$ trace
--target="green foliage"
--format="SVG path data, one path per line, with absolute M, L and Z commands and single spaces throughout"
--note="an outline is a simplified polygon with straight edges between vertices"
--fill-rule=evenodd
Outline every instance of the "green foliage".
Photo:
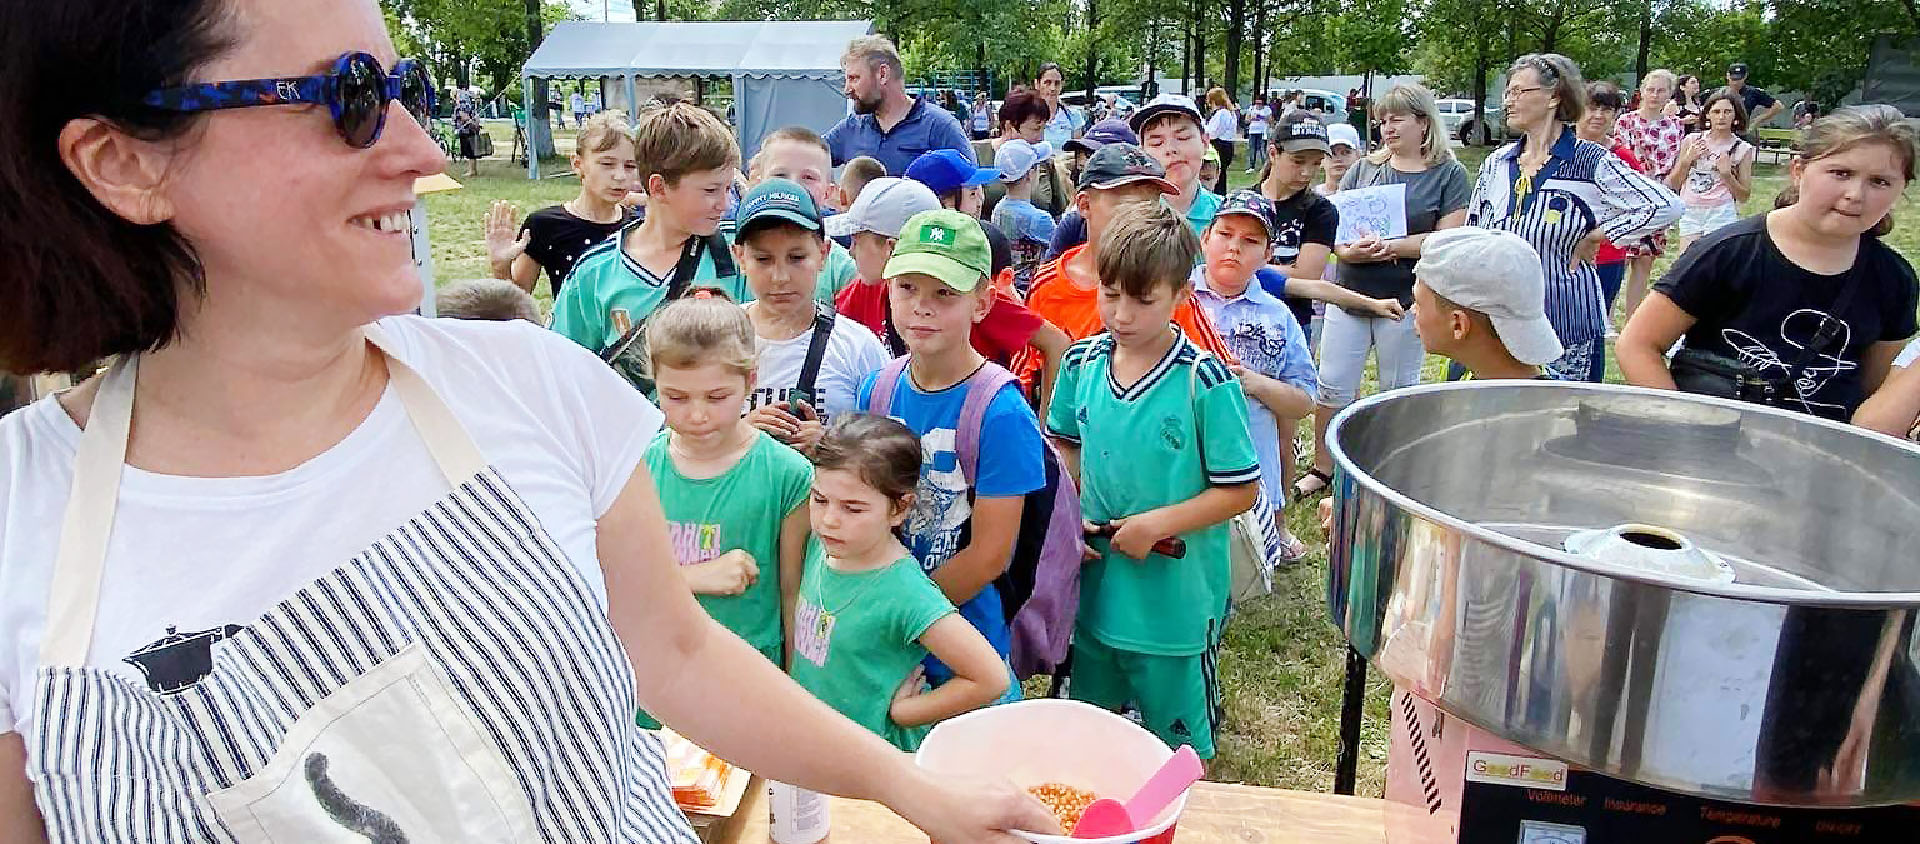
M 443 85 L 469 78 L 492 93 L 506 89 L 535 48 L 528 40 L 525 0 L 380 0 L 391 33 L 402 53 L 428 57 L 437 82 Z M 555 24 L 575 16 L 563 0 L 542 0 L 543 32 Z

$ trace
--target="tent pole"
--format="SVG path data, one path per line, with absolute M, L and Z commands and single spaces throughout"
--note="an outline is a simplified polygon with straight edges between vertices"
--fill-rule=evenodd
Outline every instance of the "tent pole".
M 626 104 L 629 120 L 638 120 L 637 88 L 635 76 L 630 72 L 626 76 L 625 88 L 626 92 Z
M 524 130 L 526 134 L 528 170 L 528 179 L 533 180 L 539 179 L 538 164 L 539 152 L 533 125 L 534 120 L 532 75 L 523 75 L 523 105 L 526 123 Z

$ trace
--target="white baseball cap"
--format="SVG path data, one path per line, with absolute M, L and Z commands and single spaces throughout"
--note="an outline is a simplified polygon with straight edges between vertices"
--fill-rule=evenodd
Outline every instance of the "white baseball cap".
M 1326 127 L 1327 140 L 1330 147 L 1344 144 L 1357 151 L 1362 151 L 1366 148 L 1361 144 L 1357 130 L 1351 125 L 1343 123 L 1334 123 Z
M 1545 283 L 1539 254 L 1524 238 L 1509 232 L 1473 227 L 1458 227 L 1429 233 L 1422 246 L 1422 255 L 1414 269 L 1415 277 L 1435 294 L 1455 304 L 1487 315 L 1497 335 L 1516 360 L 1529 365 L 1544 365 L 1560 358 L 1565 351 L 1544 311 Z
M 847 212 L 826 219 L 827 234 L 834 237 L 846 237 L 860 231 L 868 231 L 888 237 L 897 238 L 908 219 L 919 213 L 942 207 L 938 197 L 924 184 L 910 179 L 883 177 L 868 182 Z
M 1007 184 L 1021 179 L 1038 163 L 1050 157 L 1051 153 L 1050 147 L 1044 142 L 1037 144 L 1031 144 L 1021 139 L 1012 139 L 1003 144 L 994 154 L 994 164 L 1000 172 L 999 181 Z

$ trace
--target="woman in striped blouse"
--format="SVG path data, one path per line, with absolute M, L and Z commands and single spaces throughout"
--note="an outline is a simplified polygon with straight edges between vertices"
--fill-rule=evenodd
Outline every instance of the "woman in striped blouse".
M 1627 242 L 1666 227 L 1683 213 L 1677 198 L 1663 186 L 1632 169 L 1603 146 L 1576 138 L 1574 126 L 1584 114 L 1586 102 L 1581 72 L 1572 61 L 1558 54 L 1529 54 L 1514 62 L 1503 101 L 1509 128 L 1523 134 L 1521 139 L 1499 149 L 1482 163 L 1470 203 L 1468 224 L 1514 232 L 1528 240 L 1540 254 L 1547 281 L 1545 310 L 1568 354 L 1548 367 L 1550 374 L 1565 380 L 1599 380 L 1607 321 L 1601 287 L 1592 259 L 1601 241 Z

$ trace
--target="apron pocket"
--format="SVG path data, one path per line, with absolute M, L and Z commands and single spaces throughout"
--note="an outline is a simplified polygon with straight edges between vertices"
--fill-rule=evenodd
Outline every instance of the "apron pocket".
M 244 781 L 206 796 L 207 805 L 240 842 L 340 842 L 344 844 L 423 844 L 427 842 L 517 842 L 537 839 L 529 803 L 500 753 L 456 700 L 417 642 L 326 697 L 296 721 L 266 766 Z

